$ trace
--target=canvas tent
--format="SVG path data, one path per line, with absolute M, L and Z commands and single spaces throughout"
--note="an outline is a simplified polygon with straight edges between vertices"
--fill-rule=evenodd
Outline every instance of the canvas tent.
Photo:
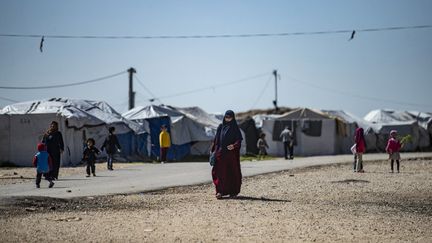
M 267 117 L 266 119 L 262 119 L 262 132 L 266 134 L 267 141 L 269 146 L 268 153 L 275 156 L 283 156 L 284 152 L 283 144 L 279 136 L 284 127 L 287 126 L 294 132 L 294 151 L 295 155 L 307 156 L 318 155 L 337 154 L 336 143 L 336 121 L 320 111 L 308 109 L 309 108 L 300 108 L 276 117 Z
M 168 159 L 173 159 L 178 160 L 190 154 L 195 155 L 208 155 L 210 146 L 216 132 L 217 127 L 220 122 L 200 108 L 198 107 L 178 108 L 180 107 L 164 106 L 151 105 L 144 107 L 136 107 L 122 115 L 126 118 L 137 122 L 143 125 L 148 124 L 150 132 L 152 157 L 159 157 L 159 137 L 160 127 L 162 124 L 167 125 L 173 144 L 168 153 Z
M 428 124 L 427 119 L 420 120 L 419 116 L 414 116 L 413 113 L 404 111 L 386 110 L 373 110 L 364 117 L 365 120 L 371 123 L 377 135 L 377 147 L 380 151 L 384 151 L 389 136 L 389 132 L 394 129 L 397 130 L 400 136 L 411 135 L 412 137 L 412 142 L 405 145 L 403 149 L 405 151 L 412 151 L 421 150 L 431 146 L 430 135 L 427 129 L 429 125 Z M 418 125 L 423 123 L 423 126 Z
M 336 119 L 336 123 L 338 131 L 337 142 L 336 146 L 338 149 L 339 153 L 351 153 L 350 148 L 354 144 L 355 130 L 359 127 L 363 128 L 364 132 L 364 136 L 366 144 L 366 150 L 371 152 L 377 150 L 376 144 L 377 142 L 377 137 L 373 129 L 372 124 L 347 112 L 340 110 L 324 110 L 322 111 L 331 117 Z
M 94 138 L 99 148 L 108 133 L 108 127 L 113 126 L 116 128 L 116 133 L 122 146 L 122 151 L 116 158 L 126 160 L 147 155 L 146 146 L 146 139 L 147 133 L 140 124 L 125 119 L 105 102 L 76 99 L 56 98 L 42 100 L 18 103 L 4 107 L 0 112 L 0 161 L 7 161 L 22 166 L 30 166 L 32 158 L 36 151 L 36 144 L 41 141 L 44 133 L 52 121 L 57 121 L 59 124 L 59 129 L 62 133 L 65 145 L 65 151 L 62 156 L 62 165 L 77 165 L 81 160 L 84 147 L 84 141 L 88 138 Z

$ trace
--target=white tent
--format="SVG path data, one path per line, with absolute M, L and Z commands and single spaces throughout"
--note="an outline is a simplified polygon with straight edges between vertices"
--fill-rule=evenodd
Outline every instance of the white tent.
M 411 135 L 413 139 L 412 143 L 406 144 L 403 149 L 406 151 L 413 151 L 430 147 L 430 135 L 427 130 L 430 125 L 429 120 L 424 112 L 422 121 L 419 116 L 412 115 L 416 112 L 412 112 L 389 110 L 373 110 L 364 117 L 365 120 L 373 124 L 374 129 L 378 137 L 377 146 L 379 150 L 384 151 L 386 143 L 389 136 L 389 132 L 393 129 L 398 130 L 399 135 L 403 136 L 407 135 Z M 424 126 L 420 126 L 421 123 Z
M 59 124 L 59 130 L 62 132 L 65 145 L 65 151 L 62 157 L 61 165 L 73 165 L 78 164 L 81 160 L 85 140 L 90 137 L 96 139 L 96 145 L 99 147 L 108 133 L 107 128 L 114 125 L 117 134 L 145 134 L 146 132 L 139 124 L 125 119 L 105 102 L 101 101 L 93 101 L 77 99 L 53 98 L 42 100 L 18 103 L 4 107 L 0 112 L 0 125 L 1 129 L 0 144 L 0 161 L 8 161 L 21 166 L 30 166 L 32 158 L 36 151 L 36 144 L 40 142 L 51 121 L 57 121 Z M 121 153 L 126 156 L 131 155 L 132 151 L 128 151 L 127 148 Z M 132 142 L 133 137 L 129 137 L 126 141 Z
M 269 146 L 268 153 L 277 156 L 283 156 L 284 152 L 283 144 L 279 137 L 281 131 L 287 126 L 291 127 L 294 133 L 295 139 L 294 154 L 304 156 L 337 154 L 336 141 L 336 121 L 320 111 L 305 108 L 301 108 L 276 117 L 278 118 L 267 117 L 262 120 L 262 132 L 266 134 L 267 141 Z
M 367 151 L 377 151 L 377 137 L 373 129 L 373 125 L 366 121 L 361 118 L 359 118 L 352 114 L 344 111 L 338 110 L 323 110 L 323 112 L 327 114 L 331 117 L 336 119 L 338 132 L 337 141 L 337 147 L 340 153 L 351 153 L 350 148 L 354 144 L 355 130 L 359 127 L 363 128 Z

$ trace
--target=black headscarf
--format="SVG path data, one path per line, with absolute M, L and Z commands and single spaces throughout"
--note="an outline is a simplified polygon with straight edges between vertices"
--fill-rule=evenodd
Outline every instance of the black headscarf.
M 234 143 L 239 140 L 242 140 L 242 136 L 236 120 L 234 112 L 231 110 L 229 110 L 225 113 L 222 124 L 219 126 L 217 134 L 217 138 L 219 139 L 218 143 L 224 150 L 229 145 Z M 232 117 L 232 120 L 230 122 L 226 122 L 225 119 L 226 115 Z

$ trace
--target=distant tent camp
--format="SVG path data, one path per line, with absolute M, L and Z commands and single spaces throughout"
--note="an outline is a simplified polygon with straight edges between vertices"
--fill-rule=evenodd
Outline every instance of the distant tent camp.
M 96 139 L 96 145 L 100 147 L 104 139 L 108 134 L 108 127 L 112 126 L 116 128 L 116 132 L 122 146 L 122 152 L 118 155 L 118 159 L 126 160 L 146 157 L 147 153 L 146 149 L 147 133 L 139 124 L 125 119 L 105 102 L 76 99 L 56 98 L 42 100 L 18 103 L 4 107 L 0 112 L 0 161 L 7 161 L 22 166 L 30 166 L 32 158 L 36 151 L 36 146 L 41 140 L 51 121 L 57 121 L 65 143 L 65 151 L 62 156 L 62 165 L 76 165 L 81 161 L 85 140 L 90 137 Z
M 144 126 L 149 126 L 151 141 L 151 153 L 154 158 L 159 156 L 159 135 L 161 125 L 166 124 L 171 135 L 172 143 L 172 147 L 168 153 L 168 159 L 175 160 L 179 160 L 190 154 L 195 155 L 208 155 L 212 140 L 214 138 L 219 121 L 198 107 L 181 108 L 169 106 L 161 106 L 152 105 L 144 107 L 137 107 L 123 114 L 124 117 L 137 122 Z
M 412 112 L 389 110 L 372 110 L 363 118 L 367 121 L 373 124 L 374 129 L 377 135 L 377 147 L 380 151 L 384 151 L 389 136 L 389 132 L 394 129 L 397 130 L 400 136 L 412 135 L 412 142 L 405 145 L 403 149 L 405 151 L 412 151 L 421 150 L 430 147 L 431 144 L 430 139 L 430 134 L 427 129 L 430 128 L 432 121 L 424 112 L 422 117 L 414 115 L 417 112 Z
M 283 156 L 284 152 L 283 143 L 281 142 L 280 133 L 287 125 L 293 132 L 294 136 L 294 154 L 303 156 L 337 154 L 336 142 L 337 134 L 336 125 L 336 121 L 320 111 L 308 109 L 309 108 L 300 108 L 279 116 L 267 117 L 262 120 L 262 130 L 266 135 L 269 146 L 268 153 L 277 156 Z

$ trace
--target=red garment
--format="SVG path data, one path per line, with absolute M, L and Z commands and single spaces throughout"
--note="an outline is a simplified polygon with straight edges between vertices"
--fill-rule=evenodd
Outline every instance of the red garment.
M 366 152 L 366 148 L 364 136 L 363 130 L 362 128 L 358 128 L 357 127 L 355 136 L 356 148 L 356 152 L 359 153 L 364 153 Z
M 223 195 L 236 195 L 240 193 L 241 185 L 242 181 L 242 177 L 240 165 L 240 152 L 241 140 L 234 143 L 234 150 L 229 150 L 221 148 L 216 152 L 216 163 L 212 170 L 212 174 L 213 182 L 216 188 L 216 193 L 219 193 Z
M 166 162 L 167 160 L 167 156 L 169 148 L 170 147 L 161 147 L 160 150 L 160 161 L 162 162 Z
M 386 148 L 386 152 L 390 154 L 397 152 L 399 152 L 401 148 L 401 144 L 400 141 L 394 138 L 390 138 L 388 141 Z

